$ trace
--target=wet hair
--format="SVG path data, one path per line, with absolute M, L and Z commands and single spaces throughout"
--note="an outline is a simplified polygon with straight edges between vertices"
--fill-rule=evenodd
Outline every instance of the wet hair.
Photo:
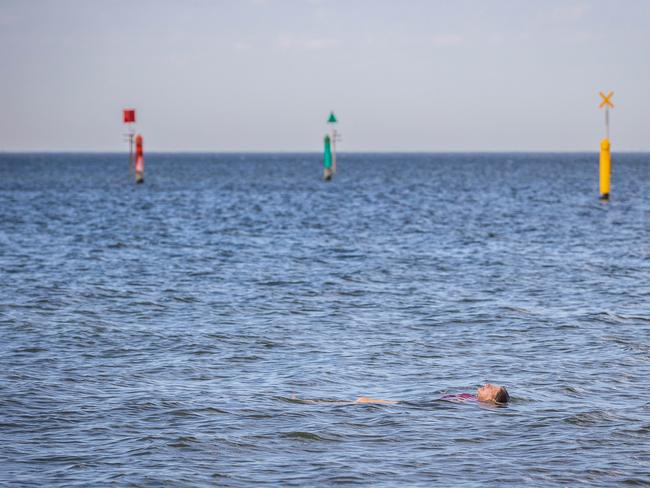
M 495 402 L 504 404 L 508 402 L 510 399 L 510 397 L 505 387 L 501 386 L 495 396 Z

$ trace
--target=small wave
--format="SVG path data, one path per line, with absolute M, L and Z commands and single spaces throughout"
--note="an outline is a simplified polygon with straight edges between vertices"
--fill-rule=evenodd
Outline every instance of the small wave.
M 171 298 L 175 301 L 176 301 L 184 303 L 196 303 L 200 301 L 197 298 L 189 296 L 184 296 L 186 297 L 180 296 L 175 296 Z
M 182 448 L 191 447 L 192 444 L 194 444 L 198 443 L 198 439 L 192 436 L 182 436 L 180 437 L 179 437 L 174 441 L 168 444 L 168 446 L 173 447 Z
M 617 313 L 602 311 L 597 313 L 589 314 L 588 318 L 595 321 L 601 321 L 606 323 L 617 324 L 632 324 L 640 322 L 646 323 L 650 322 L 650 317 L 638 315 L 629 315 Z
M 326 438 L 310 432 L 300 431 L 292 431 L 286 432 L 281 434 L 281 437 L 291 439 L 296 439 L 310 441 L 332 441 Z
M 596 425 L 608 422 L 619 420 L 617 416 L 610 412 L 602 410 L 594 410 L 596 411 L 584 412 L 565 418 L 564 421 L 571 424 L 583 426 L 587 426 Z
M 567 393 L 567 394 L 575 396 L 585 395 L 587 394 L 587 390 L 583 388 L 572 386 L 567 386 L 562 389 Z
M 48 350 L 49 349 L 38 347 L 26 347 L 28 348 L 23 348 L 15 349 L 14 352 L 19 353 L 32 353 L 47 352 Z

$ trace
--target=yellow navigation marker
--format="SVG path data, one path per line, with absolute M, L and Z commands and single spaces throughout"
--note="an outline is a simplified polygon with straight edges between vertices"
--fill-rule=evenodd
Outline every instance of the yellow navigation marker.
M 611 168 L 611 150 L 610 141 L 607 139 L 602 139 L 600 147 L 600 201 L 608 201 L 610 192 Z
M 610 91 L 606 96 L 602 91 L 598 94 L 602 97 L 603 101 L 599 104 L 599 108 L 602 108 L 606 106 L 613 108 L 614 108 L 614 104 L 612 103 L 611 98 L 613 97 L 614 93 L 613 91 Z
M 609 199 L 611 183 L 611 144 L 609 138 L 609 109 L 615 107 L 611 100 L 615 92 L 611 91 L 606 95 L 602 92 L 598 92 L 602 100 L 598 108 L 605 108 L 605 114 L 606 136 L 601 142 L 600 147 L 600 162 L 599 166 L 600 172 L 600 197 L 601 201 L 608 201 Z

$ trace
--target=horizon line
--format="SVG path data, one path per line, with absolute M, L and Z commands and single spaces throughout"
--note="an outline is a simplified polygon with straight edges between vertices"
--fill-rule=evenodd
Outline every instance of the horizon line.
M 590 149 L 588 150 L 384 150 L 357 150 L 337 151 L 338 155 L 351 154 L 584 154 L 599 153 L 599 149 Z M 322 151 L 280 150 L 177 150 L 156 150 L 146 151 L 144 155 L 151 154 L 315 154 L 322 155 Z M 0 154 L 128 154 L 128 151 L 120 150 L 70 150 L 48 149 L 21 149 L 17 150 L 0 150 Z M 650 150 L 641 149 L 637 150 L 621 150 L 613 151 L 611 153 L 650 154 Z

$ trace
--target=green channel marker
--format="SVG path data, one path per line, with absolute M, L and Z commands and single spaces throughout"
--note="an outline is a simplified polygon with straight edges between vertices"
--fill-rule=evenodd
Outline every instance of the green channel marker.
M 329 182 L 332 178 L 333 173 L 332 166 L 333 158 L 332 160 L 331 143 L 330 135 L 326 135 L 324 141 L 323 175 L 324 180 Z
M 326 134 L 324 141 L 324 152 L 323 167 L 326 169 L 330 169 L 332 166 L 331 142 L 330 136 Z

